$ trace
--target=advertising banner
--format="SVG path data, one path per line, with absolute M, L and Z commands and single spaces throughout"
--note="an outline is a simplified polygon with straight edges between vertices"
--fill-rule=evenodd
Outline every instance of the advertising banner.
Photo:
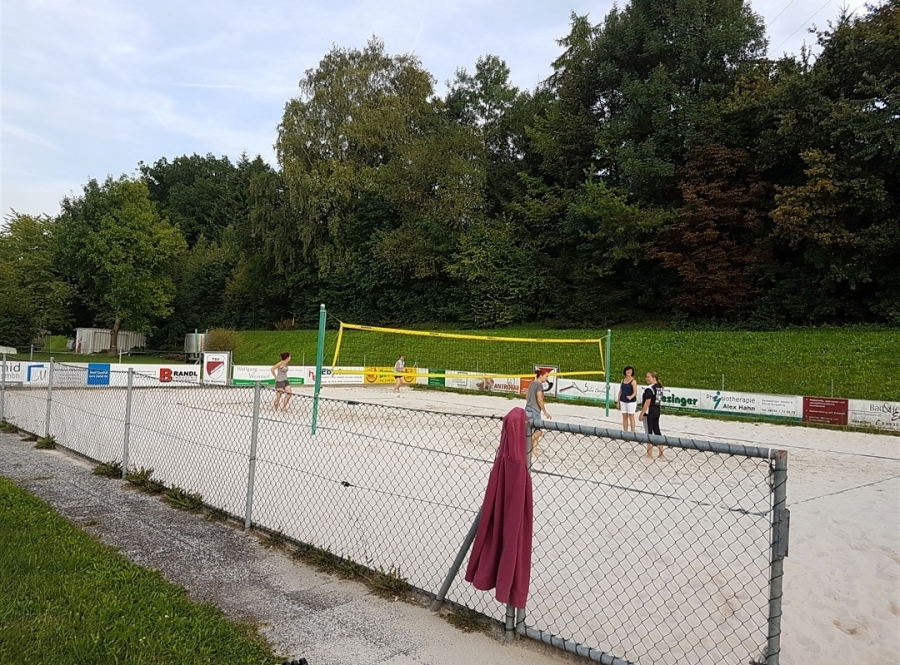
M 444 387 L 445 385 L 445 378 L 442 376 L 436 376 L 432 377 L 427 377 L 427 385 L 431 386 Z M 435 369 L 431 371 L 436 374 L 444 374 L 446 370 L 440 369 Z
M 30 363 L 25 363 L 25 370 L 23 380 L 23 384 L 34 386 L 43 386 L 49 384 L 50 363 Z
M 848 424 L 860 427 L 873 427 L 887 430 L 900 431 L 900 402 L 883 402 L 864 400 L 849 400 L 848 411 Z
M 364 385 L 386 384 L 390 384 L 394 383 L 393 372 L 393 367 L 372 367 L 364 367 Z
M 214 385 L 228 385 L 230 376 L 231 362 L 231 352 L 204 352 L 202 355 L 203 383 Z
M 258 381 L 263 385 L 274 386 L 275 380 L 270 366 L 264 365 L 246 366 L 248 365 L 234 365 L 232 375 L 232 385 L 253 385 Z M 288 366 L 288 381 L 290 385 L 304 385 L 305 372 L 306 368 L 301 366 Z
M 30 363 L 26 361 L 12 360 L 7 360 L 5 363 L 5 379 L 6 383 L 21 383 L 25 381 L 26 365 Z
M 661 407 L 699 411 L 702 407 L 703 394 L 702 390 L 680 388 L 664 387 L 660 399 Z M 639 386 L 638 395 L 638 401 L 642 400 L 643 391 L 645 390 L 645 386 Z
M 804 422 L 808 422 L 835 425 L 848 425 L 848 416 L 849 404 L 847 399 L 826 398 L 818 397 L 803 397 L 803 403 L 802 418 Z
M 334 368 L 341 370 L 341 373 L 334 373 L 330 367 L 322 367 L 322 376 L 320 385 L 360 385 L 366 382 L 364 374 L 366 368 L 360 366 L 358 367 L 340 367 Z M 305 385 L 314 385 L 316 377 L 316 368 L 312 366 L 303 368 Z M 388 377 L 391 383 L 393 382 L 393 377 Z M 412 375 L 408 379 L 413 380 Z
M 86 384 L 89 386 L 109 386 L 111 378 L 111 364 L 107 363 L 89 363 L 87 367 L 87 375 Z
M 581 399 L 601 402 L 605 402 L 606 398 L 606 383 L 598 381 L 576 380 L 560 377 L 556 384 L 557 392 L 557 396 L 562 399 Z M 610 400 L 614 401 L 617 395 L 617 386 L 610 384 Z

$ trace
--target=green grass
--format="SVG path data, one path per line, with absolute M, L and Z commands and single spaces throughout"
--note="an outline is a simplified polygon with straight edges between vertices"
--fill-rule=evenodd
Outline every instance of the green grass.
M 279 662 L 253 628 L 228 622 L 216 607 L 191 603 L 184 589 L 167 583 L 158 572 L 138 568 L 123 556 L 66 521 L 46 503 L 25 492 L 6 479 L 0 477 L 0 662 L 9 665 L 22 665 L 34 663 L 77 663 L 81 665 L 179 665 L 185 663 L 227 665 L 273 664 Z
M 611 381 L 618 382 L 623 365 L 634 365 L 641 381 L 646 370 L 658 371 L 663 385 L 703 389 L 721 389 L 723 376 L 726 391 L 826 396 L 833 394 L 838 397 L 897 401 L 900 397 L 900 330 L 858 327 L 813 329 L 791 329 L 774 332 L 688 331 L 653 328 L 612 330 Z M 588 345 L 549 345 L 534 347 L 510 343 L 502 345 L 465 343 L 421 337 L 357 333 L 345 333 L 339 364 L 392 365 L 400 353 L 405 353 L 407 364 L 433 368 L 474 369 L 491 372 L 491 363 L 505 365 L 501 371 L 518 371 L 536 362 L 560 365 L 565 370 L 596 369 L 600 351 Z M 269 365 L 276 363 L 279 351 L 291 351 L 293 364 L 315 364 L 317 331 L 244 331 L 234 356 L 235 363 Z M 597 338 L 605 336 L 605 330 L 554 330 L 537 327 L 520 327 L 483 331 L 467 331 L 471 334 L 501 336 L 555 338 Z M 325 365 L 331 364 L 337 332 L 330 329 L 326 335 Z

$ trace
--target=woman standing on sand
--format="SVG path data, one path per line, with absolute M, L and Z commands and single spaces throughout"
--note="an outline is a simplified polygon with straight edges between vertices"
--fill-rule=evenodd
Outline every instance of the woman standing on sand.
M 663 387 L 656 372 L 648 372 L 646 376 L 647 387 L 644 391 L 642 409 L 638 419 L 643 421 L 645 432 L 649 435 L 661 436 L 659 424 L 660 414 L 660 403 Z M 657 459 L 665 459 L 662 445 L 657 445 L 658 453 Z M 653 444 L 648 443 L 646 457 L 651 460 Z
M 274 402 L 274 410 L 278 411 L 283 395 L 285 399 L 281 410 L 286 411 L 289 402 L 292 396 L 292 390 L 288 380 L 288 367 L 291 357 L 290 352 L 282 352 L 280 355 L 281 360 L 273 366 L 270 370 L 275 380 L 275 384 L 276 394 Z
M 626 432 L 630 431 L 635 433 L 635 417 L 637 401 L 637 383 L 634 377 L 634 368 L 631 366 L 626 366 L 623 371 L 623 379 L 620 385 L 618 400 L 620 409 L 622 416 L 622 429 Z

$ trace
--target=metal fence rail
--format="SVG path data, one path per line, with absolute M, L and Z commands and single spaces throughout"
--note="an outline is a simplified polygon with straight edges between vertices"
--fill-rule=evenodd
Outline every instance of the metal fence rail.
M 286 410 L 274 410 L 274 391 L 260 387 L 218 387 L 176 383 L 161 388 L 157 379 L 130 372 L 125 387 L 88 387 L 82 370 L 55 363 L 43 387 L 9 386 L 0 378 L 0 416 L 24 430 L 54 436 L 59 444 L 100 462 L 117 461 L 129 470 L 153 469 L 153 478 L 203 496 L 203 502 L 239 519 L 376 569 L 395 572 L 426 593 L 440 589 L 479 510 L 500 437 L 500 418 L 422 411 L 381 404 L 295 395 Z M 647 436 L 553 422 L 535 422 L 545 432 L 532 466 L 535 522 L 531 589 L 526 610 L 518 612 L 517 632 L 604 663 L 779 663 L 781 566 L 787 545 L 786 458 L 778 451 L 708 442 L 653 437 L 665 445 L 666 461 L 643 459 Z M 446 599 L 503 622 L 508 608 L 455 576 Z M 310 428 L 314 407 L 317 411 L 316 433 Z

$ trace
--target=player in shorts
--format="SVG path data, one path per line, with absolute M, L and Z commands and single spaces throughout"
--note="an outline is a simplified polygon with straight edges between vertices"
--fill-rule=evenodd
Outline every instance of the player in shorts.
M 544 385 L 551 370 L 543 368 L 536 371 L 535 378 L 529 386 L 526 398 L 526 403 L 525 410 L 529 420 L 541 419 L 541 413 L 545 416 L 547 420 L 552 420 L 551 416 L 545 407 L 544 400 Z M 535 457 L 539 456 L 538 442 L 544 433 L 536 429 L 532 434 L 532 452 Z
M 288 380 L 288 367 L 291 357 L 290 352 L 282 352 L 280 355 L 280 361 L 271 367 L 270 371 L 275 379 L 275 384 L 276 394 L 274 402 L 274 410 L 278 410 L 283 398 L 282 410 L 286 411 L 290 400 L 292 396 L 292 390 Z
M 392 391 L 399 394 L 402 383 L 405 366 L 405 356 L 401 354 L 399 358 L 395 363 L 394 368 L 394 373 L 395 385 Z
M 630 431 L 635 433 L 635 418 L 637 402 L 637 392 L 638 388 L 637 383 L 634 377 L 634 368 L 631 366 L 626 366 L 623 370 L 623 379 L 620 385 L 618 400 L 619 404 L 619 408 L 622 415 L 622 429 L 626 432 Z

